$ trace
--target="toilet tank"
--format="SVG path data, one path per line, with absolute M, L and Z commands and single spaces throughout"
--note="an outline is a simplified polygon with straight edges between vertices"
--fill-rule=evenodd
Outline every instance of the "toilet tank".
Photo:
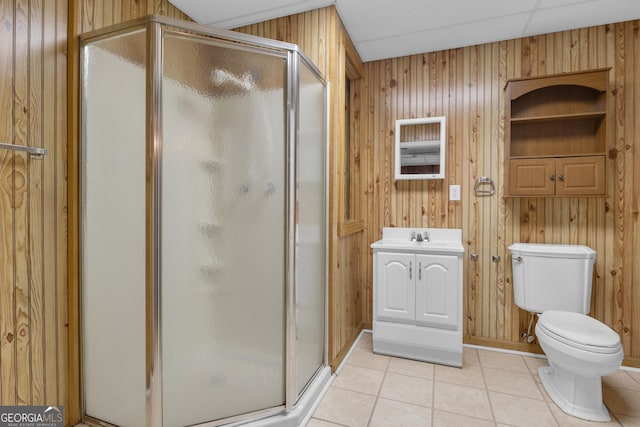
M 508 247 L 512 255 L 513 284 L 515 304 L 524 310 L 531 312 L 541 313 L 548 310 L 557 310 L 575 312 L 587 314 L 590 309 L 593 265 L 595 261 L 595 251 L 588 247 L 579 245 L 565 245 L 522 243 L 515 243 Z

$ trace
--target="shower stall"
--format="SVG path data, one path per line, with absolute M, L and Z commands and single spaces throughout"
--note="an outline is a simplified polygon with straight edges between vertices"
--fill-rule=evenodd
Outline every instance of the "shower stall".
M 296 426 L 305 418 L 332 375 L 326 361 L 327 192 L 326 183 L 327 87 L 322 75 L 295 45 L 202 26 L 168 18 L 150 16 L 81 35 L 80 233 L 82 396 L 85 423 L 122 426 L 170 426 L 239 424 Z

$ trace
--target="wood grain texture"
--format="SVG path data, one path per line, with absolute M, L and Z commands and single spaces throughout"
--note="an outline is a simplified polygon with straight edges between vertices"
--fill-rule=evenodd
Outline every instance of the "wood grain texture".
M 640 366 L 640 318 L 637 308 L 640 298 L 638 235 L 639 151 L 638 107 L 640 88 L 638 20 L 618 24 L 606 25 L 413 56 L 365 63 L 368 113 L 362 125 L 367 131 L 365 152 L 371 152 L 367 188 L 371 190 L 368 213 L 368 244 L 380 238 L 382 227 L 391 226 L 462 228 L 465 247 L 464 285 L 465 341 L 472 343 L 488 343 L 492 346 L 540 351 L 538 347 L 526 344 L 519 335 L 528 328 L 529 316 L 514 305 L 510 260 L 507 247 L 514 242 L 585 244 L 597 251 L 593 285 L 591 314 L 619 332 L 625 351 L 625 365 Z M 505 83 L 509 79 L 595 69 L 612 67 L 609 77 L 608 125 L 606 131 L 607 198 L 504 198 Z M 447 115 L 447 177 L 441 181 L 395 182 L 390 168 L 393 163 L 392 143 L 395 119 L 432 116 Z M 471 189 L 479 176 L 488 176 L 496 182 L 497 192 L 492 196 L 478 196 Z M 448 201 L 449 184 L 462 184 L 462 201 Z M 371 277 L 368 273 L 366 294 L 371 295 Z M 479 254 L 478 262 L 468 261 L 471 253 Z M 491 262 L 492 255 L 501 256 L 501 262 Z M 373 315 L 369 298 L 367 313 Z
M 68 108 L 67 99 L 73 99 L 75 80 L 67 81 L 67 54 L 72 64 L 77 57 L 75 38 L 79 33 L 152 12 L 188 19 L 165 0 L 146 1 L 130 0 L 104 1 L 64 0 L 13 0 L 0 2 L 0 142 L 42 147 L 49 151 L 43 160 L 30 159 L 23 153 L 0 150 L 0 405 L 64 405 L 67 425 L 79 422 L 79 369 L 77 309 L 77 257 L 69 272 L 67 253 L 77 254 L 77 215 L 77 167 L 75 118 L 67 135 L 69 111 L 77 113 L 77 106 Z M 68 199 L 68 183 L 74 192 Z M 69 27 L 69 15 L 75 24 Z
M 55 79 L 57 69 L 66 72 L 65 44 L 66 38 L 66 2 L 38 0 L 19 0 L 0 3 L 0 36 L 0 100 L 3 117 L 0 123 L 0 142 L 48 148 L 49 154 L 42 160 L 30 159 L 26 154 L 3 150 L 0 154 L 0 213 L 0 301 L 0 404 L 41 405 L 65 404 L 65 396 L 57 386 L 66 382 L 57 357 L 66 352 L 65 311 L 58 310 L 58 306 L 66 307 L 66 218 L 57 214 L 66 211 L 65 189 L 56 185 L 66 180 L 66 165 L 59 161 L 63 158 L 51 147 L 65 144 L 65 135 L 56 132 L 57 127 L 64 128 L 65 115 L 59 116 L 55 107 L 66 104 L 66 91 L 55 90 L 61 85 Z M 63 229 L 62 234 L 53 234 L 57 228 Z
M 465 341 L 486 345 L 524 350 L 533 349 L 519 338 L 529 318 L 513 304 L 510 262 L 506 247 L 514 241 L 587 244 L 598 252 L 594 275 L 591 314 L 615 329 L 622 336 L 627 365 L 640 366 L 640 226 L 640 147 L 639 21 L 632 21 L 368 63 L 364 65 L 360 122 L 361 192 L 365 224 L 364 233 L 337 238 L 336 184 L 340 173 L 335 148 L 340 136 L 334 122 L 331 128 L 330 211 L 330 360 L 336 366 L 361 328 L 372 324 L 371 252 L 368 245 L 379 238 L 383 225 L 462 227 L 466 254 L 479 253 L 479 262 L 464 262 Z M 79 393 L 77 213 L 77 105 L 73 102 L 77 93 L 77 34 L 151 13 L 189 19 L 166 0 L 12 0 L 0 2 L 0 141 L 45 147 L 50 151 L 43 161 L 29 160 L 25 156 L 0 149 L 0 404 L 65 404 L 68 425 L 79 421 Z M 610 67 L 607 139 L 607 198 L 503 199 L 504 103 L 502 89 L 509 78 Z M 398 186 L 393 182 L 392 157 L 393 126 L 395 119 L 428 115 L 447 115 L 447 179 L 439 182 L 420 181 Z M 331 82 L 333 90 L 338 94 L 345 32 L 334 8 L 328 8 L 241 28 L 245 32 L 297 43 Z M 498 195 L 481 198 L 472 193 L 473 183 L 478 176 L 491 176 L 498 186 Z M 462 184 L 462 202 L 448 201 L 448 184 Z M 333 94 L 331 120 L 341 111 Z M 500 264 L 490 262 L 493 254 L 502 256 Z

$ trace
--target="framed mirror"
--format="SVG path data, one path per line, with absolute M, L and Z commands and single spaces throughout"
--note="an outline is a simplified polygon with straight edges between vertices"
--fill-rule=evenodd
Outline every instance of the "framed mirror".
M 395 134 L 395 180 L 445 179 L 445 159 L 446 147 L 445 143 L 446 131 L 446 118 L 442 117 L 434 117 L 410 119 L 396 119 Z

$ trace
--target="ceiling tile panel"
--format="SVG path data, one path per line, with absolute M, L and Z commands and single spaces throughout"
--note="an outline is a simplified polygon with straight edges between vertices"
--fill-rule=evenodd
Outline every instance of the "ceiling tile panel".
M 449 0 L 445 2 L 437 0 L 278 0 L 169 0 L 177 7 L 198 22 L 225 28 L 232 28 L 335 4 L 348 32 L 363 60 L 367 61 L 484 43 L 636 19 L 640 19 L 640 0 Z
M 534 14 L 526 30 L 527 35 L 543 34 L 560 31 L 618 22 L 640 18 L 640 0 L 597 0 L 577 4 L 573 4 L 565 6 L 539 10 Z
M 393 57 L 416 54 L 492 42 L 519 37 L 521 30 L 529 18 L 529 14 L 525 13 L 504 18 L 500 18 L 443 28 L 408 34 L 401 34 L 383 39 L 372 41 L 363 41 L 358 44 L 358 50 L 364 62 Z

